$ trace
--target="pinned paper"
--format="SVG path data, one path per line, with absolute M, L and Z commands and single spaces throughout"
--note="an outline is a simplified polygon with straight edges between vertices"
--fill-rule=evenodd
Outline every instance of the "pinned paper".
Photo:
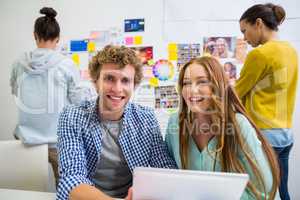
M 70 43 L 70 49 L 72 52 L 79 51 L 87 51 L 87 40 L 71 40 Z
M 148 60 L 148 65 L 150 65 L 151 66 L 155 64 L 155 62 L 152 58 L 151 60 Z
M 134 41 L 133 37 L 126 37 L 125 40 L 125 45 L 132 45 L 133 43 L 133 39 Z
M 106 45 L 111 41 L 109 41 L 110 39 L 110 32 L 109 30 L 105 30 L 99 31 L 101 30 L 94 30 L 96 31 L 91 31 L 90 34 L 89 39 L 93 40 L 95 43 L 97 47 L 102 47 Z
M 153 78 L 154 76 L 153 77 L 152 67 L 150 66 L 145 65 L 144 67 L 143 65 L 143 72 L 144 78 Z
M 168 60 L 173 61 L 177 61 L 178 60 L 178 56 L 177 52 L 169 52 Z
M 92 39 L 96 39 L 100 37 L 101 33 L 100 31 L 91 31 L 90 33 L 90 37 L 88 38 Z
M 151 46 L 141 46 L 137 47 L 129 47 L 134 50 L 141 61 L 143 65 L 149 65 L 148 62 L 148 61 L 153 59 L 153 47 Z
M 145 23 L 144 19 L 125 19 L 124 22 L 125 27 L 123 28 L 125 28 L 125 32 L 138 32 L 142 31 L 143 33 L 144 29 L 144 25 Z
M 171 52 L 177 52 L 177 44 L 175 43 L 170 43 L 168 46 L 168 51 Z
M 72 59 L 78 68 L 79 68 L 80 62 L 80 58 L 78 54 L 77 53 L 73 53 L 75 54 L 72 54 Z
M 178 51 L 177 44 L 175 43 L 170 43 L 168 46 L 168 60 L 173 61 L 177 61 L 178 59 Z
M 159 79 L 154 77 L 150 79 L 149 82 L 150 86 L 154 87 L 158 87 L 159 83 Z
M 97 49 L 96 48 L 95 42 L 91 41 L 89 42 L 88 43 L 87 48 L 88 52 L 93 52 Z
M 142 36 L 135 36 L 134 39 L 134 45 L 141 45 L 143 43 L 143 39 Z

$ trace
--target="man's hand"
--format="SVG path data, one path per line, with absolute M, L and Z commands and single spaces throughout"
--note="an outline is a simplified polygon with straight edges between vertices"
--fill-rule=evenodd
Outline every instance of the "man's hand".
M 128 195 L 127 196 L 124 200 L 132 200 L 132 187 L 130 187 L 128 191 Z

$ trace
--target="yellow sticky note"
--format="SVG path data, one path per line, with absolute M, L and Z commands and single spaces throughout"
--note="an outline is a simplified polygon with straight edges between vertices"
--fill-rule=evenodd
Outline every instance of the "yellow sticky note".
M 178 59 L 178 57 L 177 52 L 169 52 L 169 56 L 168 60 L 173 61 L 177 61 Z
M 88 41 L 87 48 L 88 52 L 93 52 L 97 49 L 96 48 L 95 42 L 91 41 L 89 43 Z
M 72 59 L 76 65 L 78 68 L 80 64 L 80 58 L 78 54 L 77 53 L 73 53 L 75 54 L 72 54 Z
M 170 43 L 168 46 L 168 51 L 171 52 L 177 52 L 177 44 L 175 43 Z
M 134 39 L 134 45 L 141 45 L 143 43 L 143 39 L 142 36 L 135 36 Z
M 152 77 L 149 81 L 150 86 L 154 87 L 158 87 L 159 83 L 159 81 L 156 77 Z

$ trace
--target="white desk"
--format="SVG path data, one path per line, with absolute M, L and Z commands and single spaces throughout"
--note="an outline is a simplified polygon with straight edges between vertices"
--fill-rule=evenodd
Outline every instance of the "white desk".
M 11 189 L 1 189 L 0 187 L 0 200 L 55 200 L 56 196 L 56 194 L 54 193 L 41 192 L 33 191 L 15 190 Z M 115 199 L 118 200 L 123 200 L 121 199 Z
M 7 200 L 55 200 L 56 195 L 55 193 L 51 193 L 32 191 L 15 190 L 11 189 L 0 189 L 0 199 Z

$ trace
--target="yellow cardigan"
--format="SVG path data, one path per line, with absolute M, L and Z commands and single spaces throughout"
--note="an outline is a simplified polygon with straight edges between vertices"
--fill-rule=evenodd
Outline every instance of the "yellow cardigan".
M 235 89 L 243 103 L 248 113 L 260 129 L 279 128 L 290 128 L 292 125 L 292 118 L 295 102 L 298 73 L 298 58 L 296 50 L 287 42 L 283 41 L 270 41 L 254 49 L 248 54 L 245 62 L 240 74 L 240 78 L 236 81 Z

